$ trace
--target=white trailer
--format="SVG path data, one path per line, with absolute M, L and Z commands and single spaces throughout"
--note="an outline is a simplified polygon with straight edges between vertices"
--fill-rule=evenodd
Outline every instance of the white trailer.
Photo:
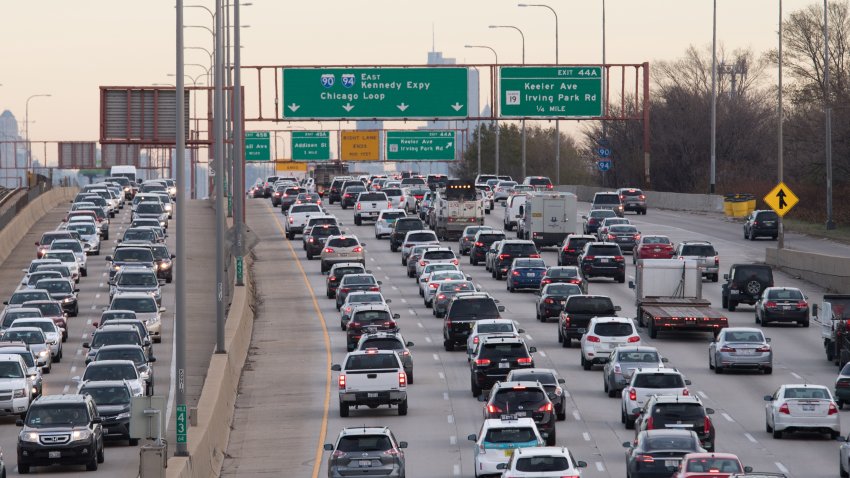
M 576 233 L 578 220 L 577 205 L 577 196 L 571 193 L 554 192 L 535 192 L 527 193 L 525 204 L 520 207 L 520 219 L 518 225 L 518 237 L 532 241 L 539 247 L 560 245 L 568 235 Z

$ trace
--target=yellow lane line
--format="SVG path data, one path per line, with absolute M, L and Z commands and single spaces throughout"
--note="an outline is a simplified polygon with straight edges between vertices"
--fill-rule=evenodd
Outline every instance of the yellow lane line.
M 319 319 L 323 334 L 323 338 L 326 354 L 326 381 L 323 414 L 319 438 L 313 467 L 312 478 L 318 478 L 322 461 L 322 457 L 324 450 L 323 446 L 326 438 L 328 421 L 330 399 L 331 381 L 331 363 L 332 359 L 329 336 L 324 316 L 320 309 L 316 296 L 305 271 L 294 249 L 290 240 L 286 238 L 286 233 L 284 228 L 280 224 L 279 219 L 275 213 L 275 209 L 270 206 L 266 202 L 266 207 L 272 212 L 276 224 L 282 235 L 300 272 L 312 299 L 313 305 Z

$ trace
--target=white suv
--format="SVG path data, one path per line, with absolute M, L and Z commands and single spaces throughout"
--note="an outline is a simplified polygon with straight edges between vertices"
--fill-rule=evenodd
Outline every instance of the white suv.
M 285 223 L 285 227 L 287 238 L 291 240 L 294 239 L 295 235 L 303 232 L 309 218 L 313 215 L 326 215 L 318 204 L 292 204 L 289 209 Z
M 634 371 L 629 385 L 622 390 L 621 408 L 627 430 L 633 427 L 638 414 L 633 411 L 642 409 L 650 397 L 654 395 L 674 395 L 689 396 L 690 392 L 687 387 L 691 382 L 685 379 L 678 370 L 669 368 L 640 368 Z
M 29 405 L 32 400 L 33 386 L 31 385 L 27 374 L 28 368 L 23 358 L 16 353 L 0 354 L 0 388 L 7 391 L 0 404 L 0 410 L 5 414 L 15 414 L 24 417 L 28 411 Z
M 386 209 L 381 211 L 375 223 L 375 238 L 379 239 L 392 233 L 394 224 L 397 219 L 406 217 L 407 215 L 403 209 Z
M 425 267 L 430 264 L 445 263 L 449 263 L 455 265 L 459 265 L 459 260 L 452 249 L 447 247 L 442 247 L 438 248 L 435 248 L 424 251 L 421 257 L 415 266 L 415 272 L 414 277 L 420 277 L 422 274 Z
M 575 460 L 570 450 L 564 447 L 530 447 L 528 448 L 517 448 L 512 454 L 508 462 L 503 469 L 503 476 L 507 476 L 519 478 L 545 478 L 578 477 L 581 473 L 581 468 L 587 467 L 587 462 Z
M 631 318 L 619 317 L 593 317 L 587 327 L 587 331 L 580 339 L 581 351 L 581 364 L 584 370 L 590 370 L 593 365 L 605 363 L 613 350 L 620 345 L 640 345 L 641 339 Z

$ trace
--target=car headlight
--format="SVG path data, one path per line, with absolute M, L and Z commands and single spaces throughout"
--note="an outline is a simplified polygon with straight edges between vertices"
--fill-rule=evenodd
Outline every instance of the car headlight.
M 122 419 L 132 418 L 131 417 L 131 412 L 127 411 L 129 412 L 124 412 L 117 415 L 116 416 L 115 418 L 119 420 Z
M 87 429 L 81 430 L 74 430 L 71 437 L 72 441 L 77 441 L 88 440 L 91 436 L 91 431 Z
M 17 389 L 13 390 L 13 398 L 22 398 L 26 396 L 26 389 L 22 388 L 21 389 Z
M 124 190 L 125 192 L 129 192 L 130 190 L 130 188 L 129 187 L 125 187 Z
M 161 226 L 164 227 L 165 227 L 166 223 L 165 221 L 160 221 Z
M 119 265 L 113 265 L 112 268 L 112 270 L 117 271 L 121 268 L 120 267 Z
M 160 264 L 160 269 L 167 269 L 171 267 L 171 263 L 169 262 L 164 262 Z
M 155 316 L 150 319 L 147 320 L 146 323 L 155 323 L 160 321 L 160 317 L 159 316 Z
M 41 357 L 46 357 L 49 352 L 46 348 L 45 350 L 42 350 L 37 354 Z
M 36 443 L 40 442 L 39 441 L 39 434 L 36 432 L 25 432 L 20 435 L 21 440 L 25 442 Z
M 74 301 L 75 300 L 74 297 L 67 297 L 62 300 L 63 303 L 69 303 Z

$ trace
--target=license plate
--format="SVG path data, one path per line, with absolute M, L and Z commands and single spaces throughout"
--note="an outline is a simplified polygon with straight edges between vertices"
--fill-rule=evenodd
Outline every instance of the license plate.
M 783 305 L 782 308 L 782 310 L 791 310 L 793 307 L 790 305 Z
M 679 463 L 679 461 L 677 460 L 665 460 L 664 463 L 665 463 L 665 467 L 678 467 Z
M 376 398 L 380 395 L 379 394 L 375 392 L 376 393 L 369 392 L 371 393 L 367 393 L 367 398 Z
M 584 328 L 579 328 L 575 330 L 577 331 L 575 332 L 582 334 L 586 333 L 586 329 Z
M 605 258 L 603 258 L 599 260 L 601 264 L 602 263 L 608 263 L 609 261 L 609 259 Z
M 806 404 L 802 405 L 802 410 L 807 412 L 811 412 L 815 410 L 815 406 L 813 405 L 804 405 Z
M 61 458 L 61 451 L 49 451 L 48 454 L 49 459 L 56 459 Z
M 503 369 L 510 368 L 510 363 L 506 362 L 501 362 L 503 363 L 499 363 L 498 368 Z
M 659 252 L 662 250 L 659 248 L 654 248 L 653 251 L 654 252 L 658 253 Z
M 740 349 L 742 350 L 738 350 L 737 353 L 739 355 L 753 355 L 755 354 L 755 350 L 751 349 Z
M 504 456 L 509 457 L 511 457 L 513 452 L 513 449 L 507 449 L 505 450 L 504 451 Z
M 535 277 L 536 274 L 532 272 L 533 273 L 527 273 L 526 276 L 529 277 Z
M 372 463 L 372 461 L 370 460 L 359 460 L 358 465 L 361 467 L 371 467 Z

